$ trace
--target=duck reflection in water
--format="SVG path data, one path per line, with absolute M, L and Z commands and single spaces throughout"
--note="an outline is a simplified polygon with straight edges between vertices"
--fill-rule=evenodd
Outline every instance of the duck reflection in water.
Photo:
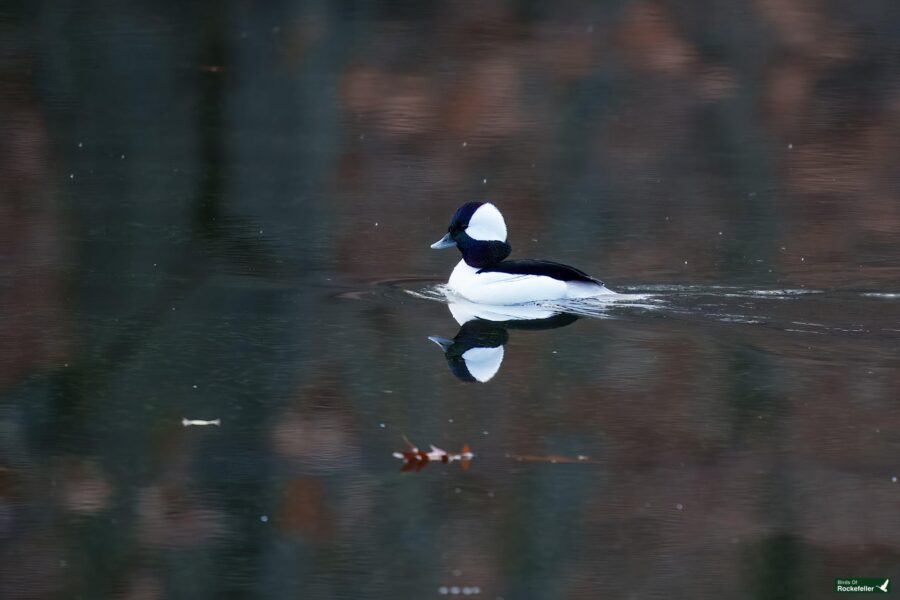
M 462 301 L 450 301 L 448 306 L 454 318 L 461 326 L 453 340 L 433 335 L 427 338 L 442 347 L 451 372 L 461 381 L 486 383 L 492 379 L 500 369 L 504 356 L 504 347 L 508 340 L 508 330 L 538 330 L 553 329 L 566 326 L 577 320 L 579 316 L 532 306 L 488 306 Z

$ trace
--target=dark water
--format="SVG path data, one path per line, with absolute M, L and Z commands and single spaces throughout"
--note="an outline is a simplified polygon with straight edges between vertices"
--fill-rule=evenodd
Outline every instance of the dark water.
M 456 4 L 233 2 L 6 2 L 0 6 L 0 595 L 4 598 L 507 598 L 831 598 L 836 577 L 900 577 L 900 170 L 900 12 L 897 3 L 761 0 L 747 3 L 661 2 Z M 578 320 L 554 329 L 496 327 L 483 332 L 504 358 L 488 383 L 463 382 L 428 336 L 458 337 L 460 326 L 434 292 L 458 259 L 454 251 L 430 251 L 459 203 L 489 198 L 506 214 L 514 255 L 568 262 L 643 300 L 580 310 Z M 475 455 L 465 470 L 458 461 L 400 473 L 405 440 L 457 453 L 467 443 Z M 183 427 L 183 419 L 220 420 L 220 425 Z

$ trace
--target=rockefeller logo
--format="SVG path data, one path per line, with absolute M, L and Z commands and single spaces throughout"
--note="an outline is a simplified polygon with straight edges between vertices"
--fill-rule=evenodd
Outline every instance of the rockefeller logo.
M 835 592 L 846 593 L 890 593 L 890 578 L 839 578 L 835 580 Z

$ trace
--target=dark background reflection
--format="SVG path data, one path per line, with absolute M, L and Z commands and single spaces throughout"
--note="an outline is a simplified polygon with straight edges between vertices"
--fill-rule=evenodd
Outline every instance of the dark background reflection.
M 900 137 L 900 4 L 887 0 L 858 3 L 818 0 L 430 3 L 406 2 L 6 2 L 0 5 L 0 596 L 7 598 L 425 598 L 468 587 L 489 598 L 812 598 L 829 596 L 835 577 L 899 576 L 900 360 L 898 148 Z M 576 264 L 613 286 L 717 285 L 820 290 L 818 298 L 738 304 L 738 312 L 768 311 L 768 325 L 643 313 L 511 336 L 502 372 L 484 387 L 457 381 L 425 336 L 457 331 L 444 306 L 415 299 L 383 281 L 446 276 L 457 257 L 428 251 L 458 204 L 486 197 L 506 213 L 514 252 Z M 478 455 L 468 472 L 439 466 L 404 475 L 390 456 L 405 436 L 455 450 L 468 441 Z M 516 463 L 509 454 L 590 455 L 587 464 Z M 221 428 L 183 428 L 181 418 L 223 419 Z

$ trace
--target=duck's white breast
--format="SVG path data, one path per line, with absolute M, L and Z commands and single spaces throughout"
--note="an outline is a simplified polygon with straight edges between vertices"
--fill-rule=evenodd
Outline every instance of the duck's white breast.
M 496 272 L 478 273 L 479 269 L 469 266 L 463 259 L 454 269 L 448 282 L 449 287 L 462 296 L 476 303 L 501 305 L 518 304 L 535 301 L 590 297 L 609 292 L 603 285 L 583 282 L 565 282 L 546 276 L 512 274 Z

